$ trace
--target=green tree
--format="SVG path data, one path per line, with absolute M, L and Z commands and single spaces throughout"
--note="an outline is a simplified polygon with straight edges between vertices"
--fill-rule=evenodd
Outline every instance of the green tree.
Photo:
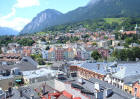
M 4 46 L 3 45 L 7 46 L 9 42 L 10 43 L 13 43 L 14 41 L 13 36 L 0 36 L 0 46 Z
M 125 40 L 126 43 L 129 44 L 133 43 L 133 39 L 132 38 L 128 38 L 128 36 Z
M 18 43 L 23 46 L 32 46 L 34 42 L 35 44 L 35 41 L 30 38 L 24 38 L 22 39 L 18 39 L 17 42 Z
M 129 48 L 129 44 L 128 43 L 124 43 L 124 47 L 127 48 Z
M 40 54 L 33 54 L 32 53 L 31 58 L 35 60 L 42 58 L 42 55 Z
M 118 40 L 120 39 L 121 34 L 118 32 L 113 33 L 115 34 L 115 39 Z
M 119 61 L 120 59 L 120 50 L 117 50 L 117 49 L 113 51 L 112 56 L 118 59 Z
M 38 64 L 41 65 L 45 65 L 46 64 L 42 58 L 38 58 L 40 59 L 37 59 Z
M 126 54 L 125 49 L 121 50 L 117 50 L 113 51 L 112 56 L 116 57 L 117 59 L 123 61 L 127 60 L 127 58 Z
M 136 47 L 134 48 L 129 49 L 115 50 L 113 51 L 112 56 L 113 56 L 119 60 L 123 61 L 127 61 L 127 60 L 131 61 L 135 61 L 137 57 L 138 58 L 140 59 L 140 48 Z
M 127 49 L 126 52 L 127 60 L 131 61 L 135 61 L 135 58 L 134 53 L 132 49 Z
M 101 55 L 98 53 L 97 49 L 96 51 L 93 51 L 91 55 L 92 58 L 97 61 L 100 57 L 101 59 Z
M 92 45 L 95 46 L 98 44 L 95 42 L 93 42 Z
M 108 39 L 108 37 L 106 36 L 104 36 L 104 39 Z
M 124 49 L 122 49 L 119 54 L 120 60 L 122 61 L 126 61 L 127 59 L 126 50 Z
M 140 60 L 140 48 L 136 47 L 134 48 L 132 48 L 135 58 L 139 58 Z
M 46 39 L 45 38 L 41 38 L 41 41 L 46 42 Z

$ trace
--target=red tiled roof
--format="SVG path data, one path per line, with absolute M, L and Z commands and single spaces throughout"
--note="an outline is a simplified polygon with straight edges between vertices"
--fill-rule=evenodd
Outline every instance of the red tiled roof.
M 63 91 L 63 95 L 68 98 L 72 99 L 73 95 L 67 92 L 68 91 Z
M 79 97 L 74 97 L 76 98 L 72 98 L 75 99 L 82 99 Z
M 136 34 L 136 31 L 126 31 L 124 32 L 122 33 L 124 34 Z

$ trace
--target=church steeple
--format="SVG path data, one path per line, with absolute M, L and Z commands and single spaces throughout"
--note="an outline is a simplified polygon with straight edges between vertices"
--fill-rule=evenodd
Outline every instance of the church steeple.
M 119 31 L 123 33 L 124 31 L 124 27 L 122 25 L 122 29 Z
M 122 25 L 122 30 L 124 33 L 124 27 Z
M 136 24 L 135 29 L 137 32 L 138 28 L 138 25 Z
M 138 25 L 136 24 L 135 28 L 136 34 L 139 34 L 138 28 L 139 29 Z

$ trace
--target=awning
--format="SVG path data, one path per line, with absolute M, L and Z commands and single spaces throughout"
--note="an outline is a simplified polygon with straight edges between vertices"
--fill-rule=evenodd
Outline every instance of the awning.
M 16 80 L 16 82 L 21 82 L 21 79 L 17 79 L 19 80 Z

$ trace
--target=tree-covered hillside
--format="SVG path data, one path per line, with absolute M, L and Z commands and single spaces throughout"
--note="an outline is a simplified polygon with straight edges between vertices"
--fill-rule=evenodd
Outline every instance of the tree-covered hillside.
M 91 0 L 89 4 L 88 3 L 85 7 L 81 7 L 69 12 L 65 14 L 62 14 L 62 13 L 55 10 L 48 11 L 48 10 L 42 12 L 38 15 L 27 25 L 25 27 L 21 32 L 21 34 L 28 33 L 33 33 L 41 31 L 48 27 L 56 25 L 66 24 L 71 23 L 78 22 L 91 19 L 104 18 L 112 18 L 129 17 L 140 17 L 140 9 L 139 4 L 140 6 L 140 0 L 95 0 Z M 41 22 L 39 21 L 40 19 L 41 21 Z M 46 16 L 48 17 L 45 17 Z
M 60 25 L 49 27 L 44 30 L 43 30 L 42 34 L 43 32 L 47 33 L 62 32 L 66 33 L 67 32 L 74 32 L 71 30 L 77 29 L 81 27 L 86 28 L 89 30 L 94 32 L 97 31 L 101 30 L 106 31 L 119 30 L 123 27 L 122 26 L 126 29 L 124 30 L 134 30 L 134 28 L 136 25 L 137 23 L 139 26 L 140 22 L 140 18 L 104 18 L 102 19 L 87 20 L 85 21 L 79 22 L 68 24 Z

